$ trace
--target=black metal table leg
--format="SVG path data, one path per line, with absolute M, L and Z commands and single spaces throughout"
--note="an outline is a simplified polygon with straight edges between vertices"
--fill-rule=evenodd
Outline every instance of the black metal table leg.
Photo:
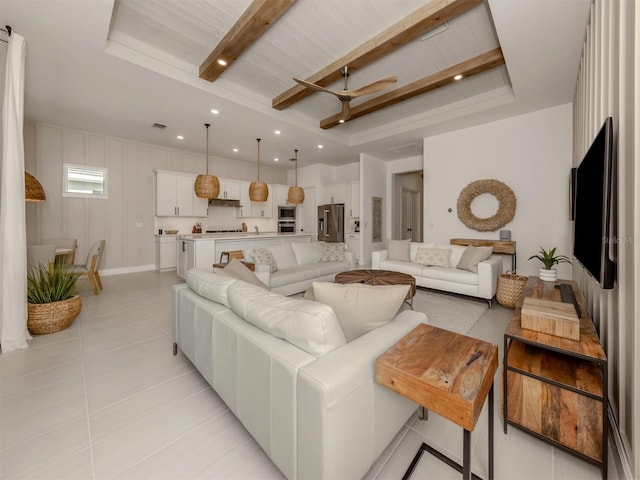
M 471 480 L 471 460 L 470 456 L 471 444 L 471 432 L 465 429 L 464 428 L 463 437 L 463 468 L 462 474 L 463 480 Z
M 489 480 L 494 480 L 494 457 L 493 453 L 494 439 L 493 423 L 494 411 L 494 393 L 493 382 L 489 390 L 488 399 L 488 439 L 489 443 L 488 448 L 488 454 L 489 458 L 488 461 L 489 465 L 488 470 Z

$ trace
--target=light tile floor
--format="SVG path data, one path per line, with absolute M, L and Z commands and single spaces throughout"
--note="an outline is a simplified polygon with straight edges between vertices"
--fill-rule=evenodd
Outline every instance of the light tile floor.
M 103 278 L 104 290 L 95 297 L 87 283 L 82 285 L 83 310 L 70 329 L 53 334 L 35 337 L 26 350 L 0 356 L 0 478 L 5 479 L 243 479 L 279 479 L 283 476 L 184 356 L 171 354 L 172 337 L 170 287 L 180 281 L 174 273 L 145 272 Z M 600 479 L 598 468 L 513 428 L 503 435 L 500 413 L 500 378 L 497 374 L 495 386 L 495 462 L 497 479 Z M 413 417 L 365 476 L 367 480 L 401 478 L 421 442 L 426 441 L 459 460 L 462 448 L 462 430 L 431 412 L 427 422 Z M 502 346 L 502 334 L 512 312 L 497 305 L 484 315 L 470 334 Z M 486 478 L 487 466 L 487 418 L 486 407 L 472 436 L 472 462 L 474 472 Z M 458 479 L 460 474 L 426 453 L 413 474 L 413 479 Z M 609 479 L 623 478 L 614 453 L 610 450 Z

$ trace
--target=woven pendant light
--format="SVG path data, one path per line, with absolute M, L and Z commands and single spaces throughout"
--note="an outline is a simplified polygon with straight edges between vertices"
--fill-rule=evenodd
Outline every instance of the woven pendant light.
M 269 193 L 267 183 L 260 181 L 260 144 L 261 138 L 256 138 L 258 147 L 257 150 L 258 176 L 257 181 L 251 181 L 249 188 L 249 196 L 251 201 L 256 202 L 266 202 L 268 198 Z
M 201 198 L 214 199 L 218 197 L 220 189 L 218 177 L 208 174 L 209 130 L 210 124 L 205 123 L 206 131 L 206 175 L 201 174 L 197 176 L 194 185 L 194 190 L 197 197 Z
M 24 173 L 25 179 L 25 201 L 34 202 L 42 202 L 46 201 L 46 197 L 45 192 L 42 186 L 38 180 L 34 176 L 27 172 Z
M 298 149 L 295 149 L 295 158 L 289 160 L 296 162 L 295 163 L 295 182 L 294 186 L 289 187 L 288 194 L 288 202 L 292 204 L 300 204 L 304 202 L 304 188 L 297 186 L 298 180 L 297 173 Z

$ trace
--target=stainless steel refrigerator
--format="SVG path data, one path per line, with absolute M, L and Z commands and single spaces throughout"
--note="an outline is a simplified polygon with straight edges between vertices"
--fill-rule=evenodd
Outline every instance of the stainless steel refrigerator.
M 328 204 L 318 206 L 318 241 L 335 242 L 344 242 L 344 204 Z

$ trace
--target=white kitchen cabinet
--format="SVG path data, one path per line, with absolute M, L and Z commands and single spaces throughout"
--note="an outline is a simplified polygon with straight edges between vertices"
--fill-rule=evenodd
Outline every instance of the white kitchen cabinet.
M 156 271 L 163 272 L 176 269 L 177 265 L 177 257 L 176 236 L 172 235 L 155 235 Z
M 208 200 L 196 197 L 194 189 L 196 175 L 180 172 L 162 171 L 158 170 L 155 173 L 156 177 L 155 188 L 155 196 L 156 216 L 177 216 L 200 217 L 207 217 Z
M 351 182 L 350 189 L 350 196 L 351 200 L 350 209 L 351 210 L 350 215 L 352 217 L 360 217 L 360 185 L 359 181 L 355 181 Z
M 249 190 L 250 182 L 241 182 L 240 189 L 240 202 L 242 207 L 237 209 L 236 217 L 241 218 L 272 218 L 274 213 L 273 210 L 273 204 L 274 186 L 268 184 L 269 190 L 269 194 L 267 202 L 251 202 L 249 195 Z
M 219 178 L 220 186 L 220 192 L 218 196 L 219 199 L 223 199 L 240 200 L 241 196 L 241 183 L 238 181 Z
M 327 204 L 341 203 L 343 204 L 347 202 L 347 183 L 341 183 L 339 184 L 327 185 L 323 185 L 318 187 L 319 192 L 318 199 L 318 205 Z
M 184 279 L 187 271 L 193 268 L 211 269 L 213 264 L 218 262 L 215 258 L 215 239 L 205 239 L 195 240 L 192 238 L 179 238 L 177 241 L 177 275 Z
M 179 277 L 184 279 L 186 274 L 187 256 L 186 252 L 187 250 L 186 245 L 187 241 L 183 239 L 176 239 L 176 252 L 177 270 L 177 274 Z

